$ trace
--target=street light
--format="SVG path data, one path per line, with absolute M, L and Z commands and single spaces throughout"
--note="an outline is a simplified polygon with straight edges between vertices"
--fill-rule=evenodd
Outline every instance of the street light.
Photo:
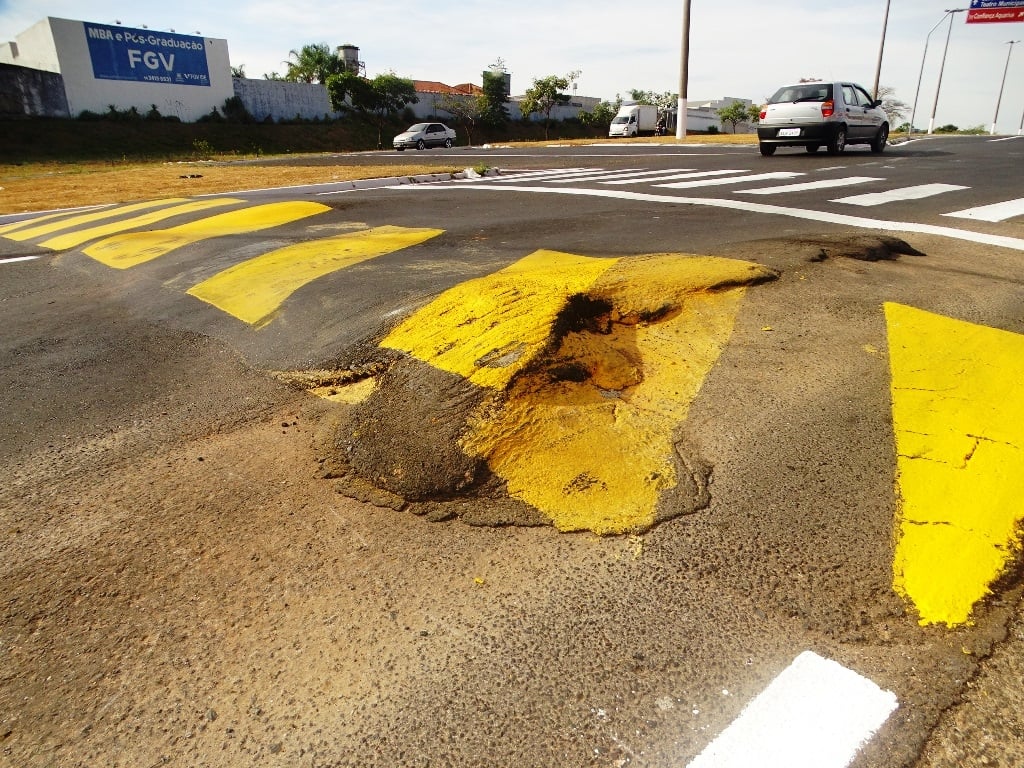
M 950 21 L 939 74 L 932 114 L 929 122 L 928 133 L 930 136 L 933 132 L 936 112 L 940 93 L 945 62 L 952 30 L 953 16 L 957 13 L 966 11 L 969 9 L 955 9 L 951 10 L 947 9 L 946 13 L 950 16 Z
M 908 138 L 912 135 L 914 128 L 914 123 L 918 101 L 923 75 L 930 37 L 931 35 L 945 20 L 947 16 L 957 11 L 946 10 L 944 15 L 929 32 L 926 39 L 917 86 L 908 133 Z
M 681 54 L 680 81 L 677 109 L 676 140 L 686 139 L 688 71 L 690 20 L 690 0 L 684 0 L 682 27 Z
M 1012 40 L 1008 42 L 1009 48 L 1005 67 L 997 100 L 996 109 L 990 133 L 990 135 L 995 135 L 1000 106 L 1011 56 L 1014 44 L 1021 42 L 1020 40 Z

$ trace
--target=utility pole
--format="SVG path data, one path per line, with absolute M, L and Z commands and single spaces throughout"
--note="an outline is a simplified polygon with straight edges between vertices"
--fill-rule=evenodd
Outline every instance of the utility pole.
M 676 137 L 678 141 L 686 138 L 688 73 L 690 22 L 690 0 L 684 0 L 682 27 L 680 81 L 677 108 L 677 114 Z
M 932 114 L 929 122 L 928 133 L 933 135 L 935 119 L 941 86 L 943 73 L 954 19 L 956 13 L 963 12 L 969 9 L 947 9 L 946 13 L 950 16 L 950 20 L 946 42 L 940 67 L 939 76 L 933 108 Z
M 883 22 L 882 34 L 876 69 L 876 73 L 872 95 L 873 99 L 877 100 L 880 84 L 880 76 L 882 65 L 885 42 L 890 5 L 890 0 L 886 0 L 885 11 Z

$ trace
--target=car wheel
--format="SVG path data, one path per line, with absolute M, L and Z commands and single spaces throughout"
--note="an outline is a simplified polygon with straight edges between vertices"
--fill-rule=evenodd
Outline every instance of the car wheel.
M 872 141 L 870 146 L 872 152 L 877 154 L 883 152 L 887 144 L 889 129 L 888 124 L 883 124 Z
M 820 145 L 816 144 L 810 144 L 805 147 L 807 153 L 814 154 L 820 149 Z
M 453 144 L 451 139 L 449 138 L 445 140 L 444 145 L 445 148 L 449 149 L 451 148 Z
M 828 155 L 836 155 L 841 153 L 844 151 L 846 144 L 846 126 L 840 126 L 836 131 L 833 137 L 829 142 L 827 146 Z
M 773 156 L 777 148 L 776 145 L 760 143 L 759 146 L 759 150 L 761 155 L 767 157 Z
M 427 147 L 423 139 L 418 140 L 418 141 L 416 146 L 417 150 L 423 150 Z

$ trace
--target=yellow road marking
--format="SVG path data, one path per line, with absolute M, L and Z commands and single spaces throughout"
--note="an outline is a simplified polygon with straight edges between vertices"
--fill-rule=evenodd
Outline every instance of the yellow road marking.
M 244 202 L 240 199 L 228 198 L 195 201 L 163 209 L 127 219 L 60 235 L 40 243 L 41 246 L 55 250 L 62 250 L 75 247 L 83 243 L 109 235 L 149 225 L 176 216 Z
M 45 221 L 50 221 L 70 215 L 69 212 L 64 211 L 45 215 L 23 219 L 0 226 L 0 236 L 18 229 L 38 224 Z
M 234 266 L 189 289 L 188 293 L 250 324 L 259 323 L 269 318 L 287 298 L 304 285 L 320 277 L 370 259 L 424 242 L 443 233 L 441 229 L 417 229 L 388 226 L 375 228 L 297 244 L 265 254 Z
M 164 230 L 116 235 L 89 246 L 83 252 L 107 266 L 119 269 L 126 269 L 160 257 L 174 250 L 196 242 L 211 238 L 255 232 L 293 222 L 329 210 L 328 206 L 310 202 L 282 202 L 255 206 L 237 211 L 228 212 Z
M 167 199 L 147 201 L 128 205 L 104 209 L 100 211 L 63 218 L 57 221 L 52 221 L 15 232 L 3 235 L 8 239 L 22 241 L 54 233 L 58 231 L 91 223 L 138 211 L 145 210 L 165 205 L 186 202 L 186 198 L 173 198 Z M 40 221 L 51 217 L 40 217 Z
M 547 343 L 552 323 L 568 297 L 589 287 L 597 276 L 614 265 L 617 259 L 599 259 L 541 250 L 494 274 L 468 281 L 448 291 L 399 326 L 383 340 L 380 346 L 401 350 L 442 370 L 458 374 L 481 386 L 500 388 Z
M 747 284 L 771 273 L 757 265 L 733 260 L 665 254 L 625 259 L 598 259 L 541 251 L 490 277 L 473 280 L 446 293 L 398 327 L 382 345 L 405 350 L 424 361 L 481 385 L 499 389 L 473 417 L 462 447 L 486 460 L 491 470 L 504 479 L 509 493 L 540 510 L 561 530 L 589 530 L 603 534 L 646 529 L 654 523 L 661 494 L 677 485 L 672 437 L 729 337 Z M 585 324 L 555 337 L 553 325 L 571 297 L 580 295 L 608 309 L 595 328 Z
M 894 431 L 897 451 L 898 516 L 893 588 L 917 607 L 922 625 L 942 623 L 952 626 L 968 623 L 973 606 L 984 597 L 1020 550 L 1020 530 L 1024 513 L 1024 336 L 936 315 L 890 302 L 885 307 L 889 339 Z

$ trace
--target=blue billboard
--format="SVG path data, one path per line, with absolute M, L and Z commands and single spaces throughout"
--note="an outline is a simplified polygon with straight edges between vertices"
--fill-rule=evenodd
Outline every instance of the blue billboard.
M 211 86 L 204 38 L 116 26 L 109 26 L 84 22 L 84 29 L 92 64 L 94 76 L 98 79 L 181 85 Z

